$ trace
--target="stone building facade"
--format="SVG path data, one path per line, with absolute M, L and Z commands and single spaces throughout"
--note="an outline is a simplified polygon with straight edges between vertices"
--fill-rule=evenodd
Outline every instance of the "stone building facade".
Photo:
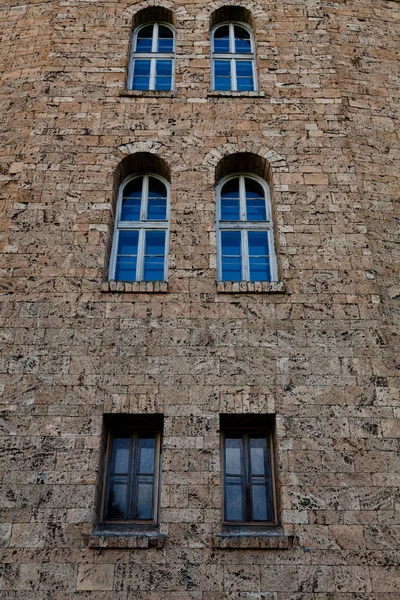
M 1 328 L 1 490 L 0 495 L 1 599 L 9 600 L 400 600 L 400 505 L 398 333 L 398 238 L 400 223 L 394 208 L 399 189 L 399 3 L 388 0 L 253 0 L 197 2 L 190 0 L 2 0 L 0 10 L 1 50 Z M 278 272 L 275 282 L 217 283 L 216 186 L 225 175 L 248 171 L 264 179 L 271 189 Z M 163 421 L 159 513 L 155 527 L 101 528 L 101 510 L 107 428 L 114 422 L 139 422 L 156 414 Z M 128 175 L 155 171 L 171 185 L 168 282 L 118 282 L 107 279 L 119 187 Z M 227 528 L 222 525 L 221 423 L 228 415 L 261 423 L 269 415 L 275 453 L 276 523 L 272 526 Z M 246 22 L 254 33 L 258 86 L 255 92 L 210 92 L 210 30 L 216 22 Z M 142 22 L 170 22 L 177 35 L 174 91 L 126 90 L 132 31 Z

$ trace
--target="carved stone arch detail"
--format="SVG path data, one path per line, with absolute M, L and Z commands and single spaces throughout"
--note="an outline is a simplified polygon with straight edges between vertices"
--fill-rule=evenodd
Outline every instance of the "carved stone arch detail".
M 223 11 L 224 7 L 230 7 L 238 9 L 242 8 L 249 12 L 253 18 L 266 15 L 266 8 L 251 0 L 240 0 L 233 2 L 230 0 L 217 0 L 207 5 L 207 13 L 209 17 L 211 26 L 213 24 L 212 19 L 212 15 L 221 11 Z M 254 23 L 248 23 L 253 27 L 254 27 Z M 244 22 L 247 22 L 246 18 Z
M 174 20 L 178 20 L 187 16 L 187 12 L 186 8 L 169 0 L 145 0 L 127 7 L 121 14 L 121 18 L 125 20 L 127 25 L 131 27 L 134 22 L 135 15 L 146 9 L 153 9 L 161 11 L 164 9 L 172 13 Z
M 276 172 L 280 172 L 288 170 L 287 164 L 285 158 L 273 149 L 263 145 L 261 141 L 240 141 L 237 143 L 228 143 L 212 149 L 205 156 L 203 160 L 203 165 L 216 169 L 220 161 L 229 155 L 242 154 L 247 153 L 260 156 L 266 160 L 270 166 L 272 173 Z

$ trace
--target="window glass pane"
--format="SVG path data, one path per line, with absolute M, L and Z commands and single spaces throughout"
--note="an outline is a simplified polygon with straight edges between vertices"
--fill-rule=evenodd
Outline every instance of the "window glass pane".
M 140 475 L 137 482 L 137 505 L 136 518 L 138 519 L 149 520 L 153 518 L 153 477 Z
M 246 196 L 246 200 L 247 220 L 266 220 L 266 213 L 265 194 L 263 189 L 261 185 L 257 182 L 251 179 L 245 178 Z
M 152 48 L 153 25 L 149 25 L 142 28 L 139 32 L 137 38 L 136 47 L 135 52 L 151 52 Z
M 253 231 L 248 233 L 249 256 L 269 256 L 268 235 L 268 231 Z
M 173 52 L 173 34 L 172 30 L 165 26 L 161 25 L 160 24 L 159 29 L 158 50 L 158 52 Z
M 260 257 L 254 258 L 250 257 L 250 281 L 271 281 L 270 269 L 270 265 L 269 258 Z
M 227 475 L 240 475 L 242 472 L 242 438 L 225 438 L 225 471 Z
M 155 90 L 172 90 L 172 60 L 156 60 L 156 79 Z
M 271 278 L 270 273 L 269 250 L 268 241 L 268 232 L 248 232 L 249 257 L 250 269 L 250 281 L 270 281 Z
M 243 507 L 243 487 L 241 478 L 237 477 L 226 477 L 225 494 L 225 519 L 228 521 L 236 521 L 241 522 L 244 520 Z
M 155 454 L 155 438 L 153 437 L 151 438 L 139 438 L 138 443 L 138 473 L 143 474 L 154 474 Z
M 118 256 L 122 255 L 135 256 L 137 255 L 137 252 L 139 233 L 136 229 L 132 231 L 120 231 L 119 233 Z
M 165 185 L 159 180 L 150 176 L 149 181 L 148 206 L 147 217 L 148 220 L 166 220 L 167 204 L 167 193 Z
M 164 279 L 164 267 L 165 245 L 165 231 L 147 231 L 145 241 L 144 271 L 143 280 L 146 281 L 158 281 Z
M 252 475 L 265 475 L 267 472 L 267 442 L 266 438 L 250 438 L 250 448 L 251 470 Z
M 240 281 L 242 278 L 242 272 L 241 267 L 242 263 L 241 254 L 241 232 L 222 231 L 221 234 L 222 260 L 222 279 L 225 281 Z
M 239 189 L 239 178 L 235 178 L 237 179 L 229 180 L 223 187 L 221 193 L 221 220 L 239 220 L 240 216 Z
M 235 53 L 251 53 L 251 48 L 250 33 L 244 28 L 236 25 L 234 26 L 235 46 Z
M 134 60 L 134 72 L 133 76 L 132 89 L 137 90 L 149 90 L 150 74 L 150 68 L 151 60 Z
M 231 90 L 231 61 L 214 60 L 214 81 L 215 89 L 218 90 L 227 91 Z
M 137 253 L 139 233 L 138 231 L 119 231 L 119 237 L 116 264 L 115 279 L 121 281 L 135 281 L 136 277 L 136 271 Z
M 122 438 L 114 438 L 112 442 L 112 451 L 111 472 L 114 474 L 128 474 L 129 461 L 130 441 L 130 437 L 126 437 Z
M 121 519 L 126 518 L 127 500 L 127 486 L 126 482 L 120 482 L 114 479 L 115 480 L 111 483 L 109 492 L 106 513 L 106 518 L 111 519 Z
M 264 479 L 260 480 L 252 480 L 252 517 L 254 521 L 263 521 L 272 520 L 271 516 L 268 513 L 267 490 L 266 483 Z
M 253 63 L 250 61 L 236 61 L 237 91 L 254 91 L 253 68 Z
M 229 26 L 227 25 L 218 28 L 214 34 L 214 47 L 213 51 L 216 53 L 229 53 L 230 49 L 229 36 Z
M 121 221 L 140 221 L 140 212 L 143 178 L 137 178 L 125 185 L 123 192 L 123 200 L 121 212 Z

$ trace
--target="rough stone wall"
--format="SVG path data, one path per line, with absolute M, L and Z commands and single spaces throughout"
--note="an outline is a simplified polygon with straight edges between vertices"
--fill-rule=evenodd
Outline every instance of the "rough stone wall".
M 1 448 L 0 536 L 2 549 L 1 597 L 7 600 L 383 600 L 399 600 L 399 476 L 398 308 L 398 219 L 395 214 L 399 167 L 399 3 L 384 0 L 235 2 L 253 14 L 261 95 L 233 97 L 209 95 L 209 26 L 211 13 L 229 2 L 156 2 L 175 13 L 177 36 L 176 94 L 123 95 L 132 18 L 152 2 L 64 0 L 48 2 L 2 0 L 0 10 L 2 79 L 0 177 L 2 181 Z M 91 548 L 87 541 L 96 520 L 103 413 L 164 413 L 164 442 L 160 531 L 168 536 L 164 548 Z M 251 152 L 266 158 L 271 167 L 280 273 L 287 288 L 277 293 L 218 293 L 215 281 L 215 171 L 222 158 L 236 152 Z M 276 413 L 280 517 L 284 533 L 295 536 L 292 549 L 214 548 L 210 539 L 221 531 L 221 499 L 219 413 Z M 145 151 L 161 156 L 171 169 L 171 231 L 168 293 L 108 291 L 105 275 L 113 223 L 115 170 L 126 155 Z

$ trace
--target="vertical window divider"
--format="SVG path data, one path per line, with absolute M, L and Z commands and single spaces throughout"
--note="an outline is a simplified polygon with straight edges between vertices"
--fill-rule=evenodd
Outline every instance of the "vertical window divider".
M 250 279 L 249 253 L 248 240 L 248 231 L 243 228 L 241 232 L 242 238 L 242 272 L 244 281 L 249 281 Z
M 135 503 L 134 494 L 130 493 L 130 492 L 135 484 L 135 464 L 136 456 L 135 437 L 134 433 L 130 438 L 130 444 L 129 453 L 130 451 L 129 460 L 129 467 L 128 482 L 127 487 L 129 491 L 128 497 L 129 501 L 127 505 L 128 512 L 127 517 L 129 519 L 133 518 L 135 510 Z
M 143 281 L 144 269 L 144 257 L 145 241 L 145 237 L 146 229 L 142 228 L 139 230 L 138 251 L 137 258 L 136 281 Z

